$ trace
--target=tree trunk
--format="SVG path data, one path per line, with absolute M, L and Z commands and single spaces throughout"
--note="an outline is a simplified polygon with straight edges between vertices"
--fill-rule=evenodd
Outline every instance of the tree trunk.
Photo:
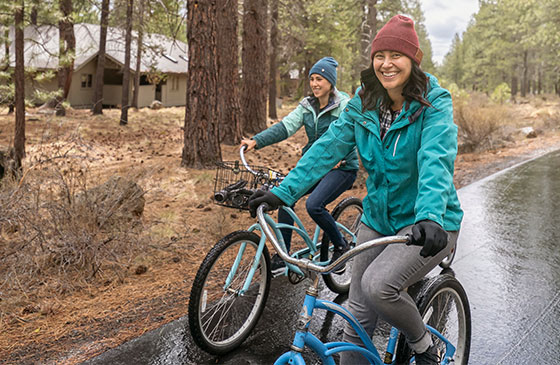
M 514 99 L 517 94 L 518 90 L 518 79 L 515 67 L 512 68 L 511 79 L 511 95 Z
M 58 83 L 58 87 L 61 94 L 57 97 L 57 102 L 55 106 L 56 114 L 60 116 L 65 115 L 65 111 L 62 102 L 67 99 L 70 89 L 72 79 L 75 55 L 76 42 L 74 33 L 73 10 L 73 4 L 72 0 L 59 0 L 59 7 L 62 17 L 59 21 L 59 60 Z
M 360 30 L 360 47 L 361 45 L 359 72 L 369 67 L 371 63 L 370 53 L 371 51 L 371 43 L 377 31 L 377 10 L 376 8 L 377 0 L 363 0 L 362 9 L 363 7 L 363 18 Z
M 14 157 L 16 170 L 21 170 L 22 164 L 22 160 L 25 156 L 25 112 L 24 89 L 24 29 L 24 0 L 19 0 L 19 3 L 16 3 L 14 14 L 15 22 L 15 83 L 15 125 L 14 148 Z
M 38 25 L 38 14 L 39 0 L 32 0 L 32 5 L 30 13 L 30 23 L 35 26 Z
M 217 56 L 218 78 L 219 81 L 217 89 L 217 118 L 219 129 L 220 142 L 230 145 L 235 145 L 239 143 L 242 137 L 241 126 L 241 110 L 239 98 L 239 67 L 238 56 L 239 52 L 238 45 L 238 0 L 218 0 L 216 9 L 217 15 Z
M 100 27 L 100 35 L 98 57 L 97 62 L 94 95 L 93 106 L 92 111 L 95 116 L 103 113 L 102 109 L 103 99 L 104 75 L 107 31 L 109 14 L 109 10 L 110 0 L 102 0 Z
M 120 125 L 126 125 L 128 122 L 129 94 L 130 78 L 130 68 L 131 50 L 132 28 L 132 20 L 133 0 L 127 0 L 126 30 L 125 41 L 125 57 L 123 69 L 122 94 L 121 103 L 121 110 Z
M 243 91 L 241 97 L 241 103 L 243 122 L 243 131 L 252 134 L 259 132 L 267 127 L 266 120 L 267 79 L 268 70 L 266 66 L 267 48 L 267 4 L 268 0 L 245 0 L 243 8 L 243 45 L 242 49 Z
M 542 82 L 542 70 L 539 66 L 539 69 L 537 75 L 537 80 L 536 93 L 540 95 L 541 93 L 542 95 L 542 87 L 543 89 Z
M 270 37 L 271 41 L 270 62 L 269 68 L 270 72 L 269 77 L 269 93 L 268 98 L 269 102 L 268 115 L 270 119 L 277 119 L 276 101 L 277 97 L 277 71 L 278 37 L 278 0 L 271 0 L 271 18 Z
M 313 56 L 309 50 L 305 50 L 304 68 L 303 77 L 301 78 L 303 83 L 303 95 L 309 95 L 311 94 L 311 90 L 309 82 L 308 75 L 314 63 L 313 59 L 312 58 Z
M 134 82 L 133 97 L 132 106 L 136 109 L 138 109 L 138 102 L 140 81 L 141 69 L 141 60 L 143 48 L 143 32 L 144 28 L 143 24 L 144 6 L 144 0 L 140 0 L 139 4 L 139 8 L 138 35 L 137 42 L 136 65 L 134 78 Z
M 216 0 L 205 1 L 187 0 L 187 40 L 189 47 L 189 70 L 187 74 L 187 83 L 186 106 L 184 130 L 184 143 L 181 166 L 198 168 L 207 167 L 214 167 L 216 162 L 222 159 L 219 141 L 219 132 L 217 116 L 217 95 L 216 91 L 217 79 L 216 33 L 217 29 L 216 20 Z
M 528 91 L 528 82 L 529 84 L 528 75 L 528 52 L 526 51 L 524 52 L 523 65 L 523 72 L 521 84 L 521 97 L 525 97 Z

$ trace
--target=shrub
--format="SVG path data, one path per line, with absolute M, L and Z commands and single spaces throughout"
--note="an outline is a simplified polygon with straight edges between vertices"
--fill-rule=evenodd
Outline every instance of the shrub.
M 496 137 L 496 133 L 505 122 L 509 121 L 511 117 L 509 111 L 505 106 L 488 103 L 487 98 L 482 95 L 477 94 L 467 97 L 462 96 L 458 102 L 454 102 L 454 120 L 459 129 L 459 153 L 478 151 L 493 148 Z
M 66 157 L 66 159 L 44 161 L 27 170 L 20 181 L 6 177 L 0 181 L 0 291 L 4 297 L 18 298 L 27 297 L 38 289 L 61 293 L 81 288 L 94 280 L 122 279 L 125 271 L 136 256 L 145 249 L 147 241 L 141 234 L 144 228 L 138 218 L 139 206 L 143 207 L 143 191 L 134 182 L 130 182 L 131 188 L 120 188 L 122 179 L 112 179 L 96 188 L 90 190 L 87 165 L 76 159 Z
M 508 84 L 506 83 L 502 83 L 496 87 L 491 95 L 491 99 L 496 103 L 501 104 L 505 103 L 510 97 L 511 95 L 511 90 Z

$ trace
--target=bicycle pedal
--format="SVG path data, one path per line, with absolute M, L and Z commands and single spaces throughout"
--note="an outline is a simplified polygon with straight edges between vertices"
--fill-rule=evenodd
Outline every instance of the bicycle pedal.
M 305 276 L 300 275 L 292 271 L 291 270 L 288 274 L 288 278 L 291 284 L 297 284 L 305 279 Z

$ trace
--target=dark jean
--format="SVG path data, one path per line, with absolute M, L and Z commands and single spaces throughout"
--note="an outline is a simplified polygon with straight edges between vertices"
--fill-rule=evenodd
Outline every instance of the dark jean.
M 336 247 L 344 247 L 343 237 L 336 226 L 335 220 L 325 208 L 330 203 L 351 187 L 355 180 L 357 175 L 357 170 L 343 170 L 335 169 L 330 171 L 315 185 L 304 195 L 310 194 L 306 203 L 307 212 L 311 217 L 328 236 Z M 284 209 L 280 208 L 278 214 L 278 222 L 290 225 L 294 225 L 294 220 Z M 282 229 L 281 231 L 288 253 L 291 246 L 292 229 Z

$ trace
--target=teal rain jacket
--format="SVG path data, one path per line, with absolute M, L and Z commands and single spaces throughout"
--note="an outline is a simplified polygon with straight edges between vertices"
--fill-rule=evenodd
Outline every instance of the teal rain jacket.
M 457 127 L 453 121 L 452 99 L 448 91 L 439 86 L 435 77 L 429 75 L 429 85 L 427 99 L 434 107 L 426 107 L 415 101 L 405 104 L 383 139 L 380 138 L 379 117 L 378 111 L 362 111 L 361 98 L 356 94 L 347 105 L 337 121 L 332 124 L 328 130 L 308 151 L 279 187 L 271 191 L 289 206 L 296 201 L 344 156 L 356 146 L 363 166 L 368 173 L 367 184 L 367 194 L 363 201 L 364 211 L 361 222 L 384 235 L 393 235 L 404 227 L 426 219 L 436 222 L 448 231 L 458 230 L 463 216 L 453 182 L 454 163 L 457 152 Z
M 303 148 L 302 154 L 305 154 L 309 149 L 328 129 L 331 123 L 337 120 L 342 111 L 350 99 L 348 95 L 335 89 L 333 101 L 328 106 L 317 115 L 312 105 L 310 104 L 309 97 L 304 98 L 292 112 L 282 119 L 280 123 L 275 124 L 251 138 L 257 142 L 256 148 L 259 149 L 286 139 L 297 132 L 303 125 L 309 142 Z M 346 162 L 340 169 L 345 170 L 357 170 L 359 167 L 358 156 L 355 148 L 353 148 L 341 158 Z

